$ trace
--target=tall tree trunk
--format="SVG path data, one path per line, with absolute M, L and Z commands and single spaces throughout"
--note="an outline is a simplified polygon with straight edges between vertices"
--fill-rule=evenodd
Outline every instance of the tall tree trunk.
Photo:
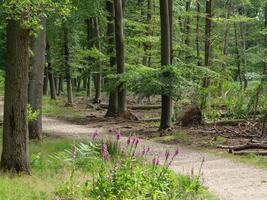
M 97 72 L 95 82 L 95 94 L 94 103 L 95 103 L 99 104 L 101 101 L 101 89 L 102 79 L 101 64 L 99 60 L 97 62 Z M 99 21 L 98 17 L 95 17 L 94 20 L 95 33 L 96 39 L 96 43 L 95 45 L 99 52 L 100 50 L 101 52 L 100 37 Z
M 173 62 L 173 0 L 168 0 L 168 12 L 169 18 L 170 38 L 170 64 L 174 63 Z
M 43 95 L 46 95 L 44 96 L 48 95 L 48 80 L 49 82 L 48 75 L 48 70 L 45 66 L 44 68 L 44 76 L 43 80 L 44 78 L 43 83 Z
M 43 29 L 38 35 L 36 38 L 32 38 L 32 46 L 33 56 L 31 59 L 31 68 L 29 74 L 28 102 L 31 106 L 33 110 L 34 111 L 39 113 L 36 120 L 33 121 L 29 123 L 29 138 L 32 139 L 41 139 L 42 137 L 42 108 L 43 86 L 43 78 L 45 62 L 46 40 L 46 20 L 42 18 L 42 23 Z
M 22 28 L 19 21 L 9 20 L 7 24 L 7 32 L 6 71 L 5 89 L 4 106 L 4 116 L 3 139 L 3 147 L 1 161 L 1 169 L 19 173 L 20 172 L 24 172 L 29 173 L 29 155 L 28 144 L 29 142 L 27 116 L 28 85 L 29 48 L 28 46 L 29 42 L 29 31 Z
M 108 0 L 106 2 L 107 18 L 107 28 L 108 46 L 108 54 L 110 57 L 109 61 L 110 63 L 110 68 L 112 69 L 115 67 L 116 63 L 116 59 L 114 55 L 113 55 L 115 50 L 114 47 L 114 36 L 115 32 L 114 21 L 114 7 L 112 2 Z M 109 92 L 109 104 L 108 109 L 106 115 L 106 117 L 116 117 L 118 112 L 118 94 L 116 89 L 113 90 Z
M 55 83 L 52 67 L 51 54 L 50 50 L 50 46 L 48 42 L 47 41 L 46 49 L 47 53 L 47 57 L 46 60 L 47 58 L 48 68 L 47 66 L 48 72 L 48 76 L 50 88 L 50 91 L 51 99 L 56 100 L 57 98 Z
M 187 0 L 189 1 L 186 1 L 186 13 L 188 14 L 185 21 L 185 29 L 184 27 L 185 33 L 185 44 L 188 48 L 189 50 L 190 44 L 190 33 L 191 19 L 189 15 L 191 4 L 191 0 Z M 190 54 L 192 54 L 187 52 L 186 54 L 188 54 L 185 57 L 185 62 L 188 63 L 189 63 L 191 58 Z
M 115 35 L 116 53 L 117 73 L 122 75 L 125 71 L 124 58 L 124 42 L 123 23 L 123 15 L 122 0 L 114 0 L 115 20 Z M 123 83 L 118 86 L 118 112 L 119 116 L 124 116 L 127 111 L 126 93 L 126 89 L 124 84 Z
M 228 53 L 229 39 L 230 23 L 227 21 L 224 28 L 223 46 L 223 53 L 224 57 L 226 57 Z M 231 16 L 232 10 L 232 0 L 230 0 L 228 1 L 227 10 L 226 19 L 229 20 Z M 225 62 L 224 60 L 223 67 L 225 67 Z
M 93 47 L 93 41 L 94 35 L 93 31 L 94 27 L 93 18 L 89 18 L 85 20 L 86 24 L 87 40 L 87 48 L 90 49 Z M 88 77 L 86 83 L 86 89 L 87 97 L 91 97 L 91 70 L 89 70 L 88 73 Z M 90 58 L 88 58 L 88 63 L 90 63 Z
M 196 48 L 197 64 L 199 66 L 201 66 L 200 49 L 200 33 L 199 29 L 200 21 L 200 4 L 199 0 L 197 0 L 196 5 L 197 12 L 196 23 Z
M 267 56 L 267 33 L 265 33 L 265 45 L 264 43 L 265 49 L 265 56 L 264 71 L 264 75 L 265 75 L 267 76 L 267 58 L 266 60 Z M 265 4 L 265 9 L 264 7 L 265 13 L 265 30 L 267 30 L 267 1 Z M 266 78 L 267 81 L 267 77 Z
M 169 1 L 165 0 L 160 0 L 160 10 L 161 30 L 161 64 L 163 69 L 166 66 L 171 64 L 171 43 L 170 22 L 169 5 Z M 160 130 L 164 130 L 168 129 L 171 125 L 171 119 L 172 101 L 171 97 L 167 95 L 163 94 L 162 97 L 162 104 L 161 117 Z
M 67 88 L 67 102 L 69 105 L 73 105 L 73 97 L 72 82 L 71 71 L 69 63 L 69 49 L 68 32 L 68 28 L 65 22 L 63 25 L 63 32 L 64 36 L 63 41 L 63 59 L 65 72 L 66 76 Z
M 91 87 L 92 89 L 91 84 L 91 74 L 89 74 L 89 75 L 86 82 L 87 83 L 86 90 L 87 97 L 91 97 L 91 92 L 92 94 L 91 89 L 92 91 Z
M 236 76 L 236 80 L 239 79 L 240 85 L 241 90 L 243 88 L 241 70 L 241 58 L 239 50 L 239 42 L 238 38 L 237 29 L 236 23 L 234 23 L 235 39 L 236 56 L 237 71 Z
M 206 15 L 205 32 L 205 66 L 208 67 L 210 66 L 211 48 L 211 27 L 212 9 L 212 0 L 206 0 Z M 205 78 L 204 76 L 204 81 L 203 86 L 205 87 L 209 87 L 210 82 L 210 78 L 207 76 Z

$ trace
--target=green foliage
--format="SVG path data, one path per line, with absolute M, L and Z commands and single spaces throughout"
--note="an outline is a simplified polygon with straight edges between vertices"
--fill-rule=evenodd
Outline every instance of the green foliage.
M 38 110 L 33 110 L 33 107 L 32 109 L 31 105 L 28 104 L 27 109 L 27 116 L 28 122 L 31 122 L 37 120 L 38 116 L 40 115 L 40 111 Z

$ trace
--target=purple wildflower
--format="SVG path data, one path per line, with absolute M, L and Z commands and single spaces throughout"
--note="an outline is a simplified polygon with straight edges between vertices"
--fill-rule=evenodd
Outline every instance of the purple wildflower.
M 176 152 L 175 150 L 174 156 L 177 156 L 179 153 L 179 148 L 177 146 Z
M 159 158 L 157 158 L 156 162 L 156 166 L 160 165 L 159 164 Z
M 131 142 L 131 137 L 129 136 L 127 140 L 127 146 L 129 146 Z
M 92 140 L 95 141 L 95 140 L 98 135 L 98 131 L 97 130 L 93 133 L 92 138 Z
M 117 130 L 116 133 L 116 140 L 119 141 L 121 137 L 121 133 L 120 130 Z
M 131 143 L 132 146 L 135 144 L 136 138 L 135 136 L 132 141 L 132 145 Z
M 166 150 L 165 155 L 165 161 L 167 161 L 169 159 L 170 155 L 170 154 L 169 150 Z
M 136 138 L 135 143 L 135 147 L 137 147 L 139 143 L 139 138 Z
M 106 144 L 102 144 L 101 147 L 101 153 L 104 160 L 104 161 L 108 161 L 109 159 L 109 155 Z
M 150 147 L 148 147 L 146 151 L 146 154 L 150 151 Z
M 143 157 L 146 153 L 146 149 L 144 145 L 141 156 Z
M 173 162 L 175 157 L 179 154 L 179 151 L 178 146 L 177 148 L 173 155 L 171 160 L 167 166 L 168 167 L 170 167 Z

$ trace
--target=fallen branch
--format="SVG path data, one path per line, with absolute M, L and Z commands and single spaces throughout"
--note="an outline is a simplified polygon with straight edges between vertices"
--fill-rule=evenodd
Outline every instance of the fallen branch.
M 233 151 L 240 151 L 250 149 L 263 149 L 267 150 L 267 144 L 255 143 L 249 143 L 245 145 L 235 146 L 230 146 L 218 145 L 217 148 L 225 149 L 229 149 L 230 154 Z
M 267 156 L 267 151 L 241 151 L 237 152 L 233 152 L 233 155 L 248 155 L 252 154 L 256 155 Z
M 149 110 L 160 109 L 161 107 L 161 105 L 128 105 L 127 108 L 131 110 Z M 99 106 L 104 109 L 107 109 L 108 108 L 108 104 L 100 104 Z
M 234 120 L 225 120 L 214 122 L 210 122 L 206 123 L 206 125 L 211 126 L 216 126 L 214 125 L 219 126 L 226 126 L 226 125 L 230 126 L 234 126 L 239 124 L 240 123 L 246 123 L 247 121 L 248 120 L 241 119 L 238 119 Z

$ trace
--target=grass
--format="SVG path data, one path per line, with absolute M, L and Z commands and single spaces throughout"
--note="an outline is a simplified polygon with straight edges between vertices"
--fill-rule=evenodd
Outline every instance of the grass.
M 74 178 L 71 178 L 71 167 L 64 162 L 64 159 L 52 159 L 56 155 L 60 155 L 68 149 L 71 151 L 73 145 L 81 142 L 82 141 L 60 138 L 45 138 L 42 142 L 34 141 L 30 141 L 31 171 L 31 176 L 20 174 L 22 175 L 14 175 L 7 173 L 0 172 L 0 200 L 41 200 L 64 199 L 68 196 L 71 197 L 74 195 L 73 199 L 77 199 L 75 195 L 81 195 L 77 193 L 72 193 L 72 186 L 75 191 L 84 185 L 85 181 L 94 179 L 95 175 L 103 166 L 101 159 L 99 158 L 95 160 L 91 159 L 79 160 L 75 168 Z M 201 183 L 196 179 L 191 179 L 191 177 L 176 174 L 172 173 L 173 178 L 177 181 L 177 185 L 181 188 L 181 192 L 184 196 L 184 199 L 193 200 L 215 200 L 216 198 L 208 192 L 202 185 L 198 188 L 197 188 Z M 117 156 L 114 149 L 117 149 L 113 144 L 109 143 L 107 148 L 111 151 L 111 156 L 115 158 Z M 79 199 L 86 199 L 86 196 L 79 196 Z M 1 148 L 2 140 L 0 137 L 0 150 Z M 91 166 L 84 169 L 83 165 Z
M 31 166 L 32 173 L 31 176 L 25 175 L 15 175 L 0 173 L 0 200 L 15 200 L 19 199 L 32 200 L 40 199 L 49 200 L 55 199 L 55 191 L 62 182 L 65 175 L 64 171 L 64 167 L 59 163 L 55 163 L 52 165 L 49 164 L 49 155 L 56 152 L 59 152 L 66 148 L 70 148 L 73 142 L 74 141 L 67 139 L 47 138 L 40 142 L 30 142 Z M 0 146 L 1 148 L 2 141 L 0 137 Z M 38 162 L 36 160 L 38 154 Z
M 64 97 L 61 97 L 56 100 L 51 100 L 50 97 L 46 96 L 43 99 L 43 115 L 50 117 L 53 117 L 67 119 L 79 118 L 83 116 L 83 112 L 79 111 L 73 107 L 66 107 L 65 105 L 65 101 Z
M 156 137 L 152 139 L 152 140 L 156 142 L 167 143 L 177 143 L 185 145 L 190 145 L 192 144 L 192 140 L 189 135 L 187 135 L 183 130 L 179 130 L 175 132 L 170 134 L 171 135 L 167 135 L 162 137 Z

